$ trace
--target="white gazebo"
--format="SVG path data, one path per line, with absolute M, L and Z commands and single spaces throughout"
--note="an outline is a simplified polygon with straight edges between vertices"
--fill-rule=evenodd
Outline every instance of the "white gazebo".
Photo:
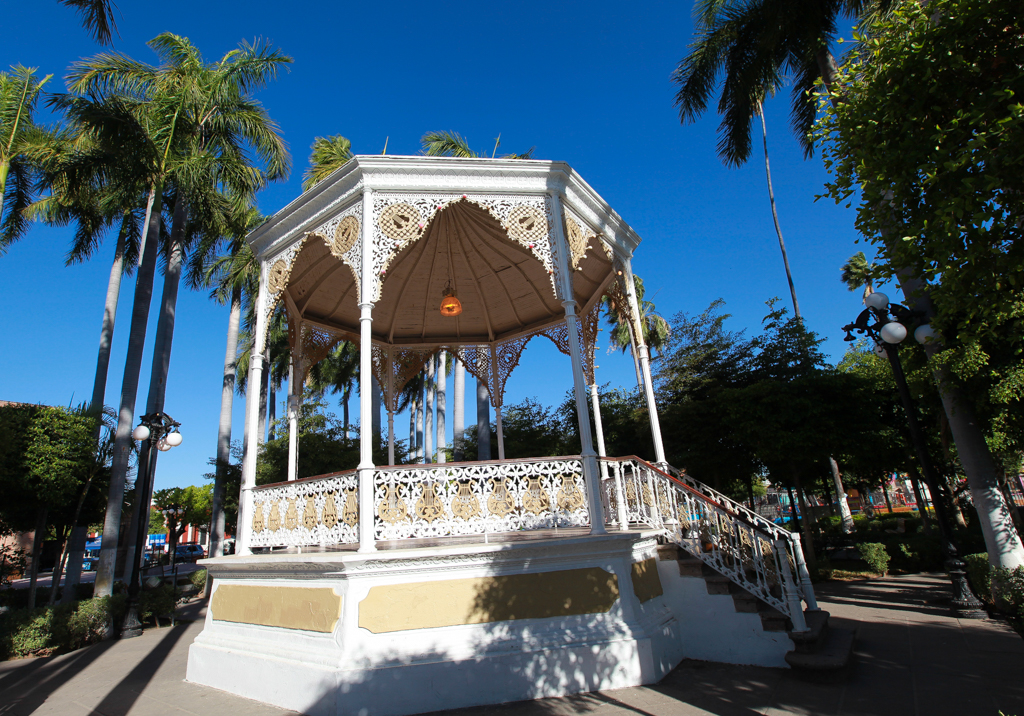
M 673 543 L 750 593 L 800 632 L 807 629 L 801 601 L 815 607 L 798 538 L 667 465 L 630 264 L 640 238 L 566 163 L 528 160 L 359 156 L 272 217 L 248 238 L 261 266 L 249 385 L 259 385 L 269 317 L 280 304 L 286 311 L 291 349 L 289 481 L 256 487 L 256 449 L 244 455 L 236 556 L 207 560 L 215 586 L 205 629 L 190 649 L 188 679 L 311 713 L 405 713 L 638 684 L 656 680 L 692 649 L 684 646 L 678 611 L 662 581 L 680 578 L 658 564 L 656 538 Z M 441 351 L 455 356 L 488 388 L 497 416 L 498 460 L 394 466 L 394 415 L 402 387 Z M 570 357 L 581 442 L 580 455 L 505 460 L 501 416 L 505 384 L 531 339 L 543 335 Z M 360 462 L 356 470 L 298 479 L 296 418 L 307 371 L 343 339 L 360 349 Z M 604 295 L 627 316 L 651 423 L 656 462 L 604 455 L 593 351 Z M 372 379 L 378 383 L 388 415 L 389 465 L 372 463 Z M 750 648 L 768 653 L 761 661 L 778 665 L 780 643 L 770 640 Z M 259 422 L 258 401 L 248 401 L 245 430 L 254 437 Z M 595 452 L 587 403 L 588 386 L 598 434 Z

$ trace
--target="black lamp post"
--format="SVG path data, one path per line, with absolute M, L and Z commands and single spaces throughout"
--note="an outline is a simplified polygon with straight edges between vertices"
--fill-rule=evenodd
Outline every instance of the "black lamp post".
M 165 451 L 180 444 L 183 438 L 177 428 L 181 425 L 163 412 L 158 412 L 142 416 L 140 422 L 133 432 L 132 437 L 142 443 L 144 449 L 140 450 L 139 473 L 136 483 L 136 499 L 141 500 L 137 528 L 134 557 L 128 593 L 127 610 L 122 628 L 122 638 L 131 638 L 142 635 L 142 627 L 138 612 L 142 566 L 144 558 L 149 519 L 148 504 L 152 490 L 153 469 L 156 457 L 154 450 Z
M 987 618 L 982 604 L 973 594 L 966 579 L 965 566 L 959 556 L 946 506 L 939 489 L 939 481 L 929 456 L 924 436 L 917 419 L 916 412 L 899 356 L 899 344 L 908 336 L 908 328 L 920 315 L 899 304 L 890 304 L 887 295 L 875 292 L 864 299 L 867 306 L 855 322 L 844 327 L 846 341 L 854 341 L 853 331 L 875 340 L 875 353 L 888 358 L 905 413 L 912 443 L 921 466 L 924 477 L 932 496 L 948 573 L 953 587 L 953 612 L 961 618 Z M 935 335 L 928 324 L 921 324 L 915 332 L 915 338 L 922 343 Z

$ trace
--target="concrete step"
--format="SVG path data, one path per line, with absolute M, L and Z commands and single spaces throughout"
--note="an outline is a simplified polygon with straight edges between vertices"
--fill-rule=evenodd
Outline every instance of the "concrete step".
M 804 632 L 789 632 L 790 639 L 795 643 L 797 653 L 810 654 L 818 652 L 828 640 L 829 630 L 829 612 L 821 610 L 806 610 L 804 615 L 808 630 Z
M 793 627 L 789 617 L 773 608 L 762 603 L 762 608 L 758 613 L 760 618 L 763 632 L 787 632 Z
M 802 678 L 815 681 L 834 680 L 845 676 L 852 659 L 855 635 L 853 630 L 842 628 L 830 628 L 827 632 L 817 650 L 810 653 L 792 651 L 786 654 L 785 659 L 795 672 Z

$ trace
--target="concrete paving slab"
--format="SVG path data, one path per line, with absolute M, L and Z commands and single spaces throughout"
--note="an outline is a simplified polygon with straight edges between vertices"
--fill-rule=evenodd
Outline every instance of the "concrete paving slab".
M 832 613 L 835 625 L 858 631 L 854 662 L 846 681 L 833 684 L 806 683 L 787 670 L 685 661 L 657 685 L 582 695 L 436 713 L 441 716 L 753 716 L 830 715 L 849 716 L 998 716 L 998 711 L 1024 716 L 1024 640 L 1002 620 L 957 620 L 942 603 L 949 598 L 948 581 L 940 575 L 915 575 L 818 586 L 821 607 Z M 0 663 L 0 714 L 18 716 L 193 716 L 215 714 L 283 716 L 291 712 L 184 681 L 188 647 L 202 628 L 206 605 L 198 601 L 178 611 L 182 620 L 176 628 L 150 629 L 136 639 L 102 643 L 65 655 Z

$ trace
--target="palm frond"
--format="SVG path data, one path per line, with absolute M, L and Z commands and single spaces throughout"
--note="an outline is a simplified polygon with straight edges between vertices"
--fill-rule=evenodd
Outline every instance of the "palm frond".
M 81 16 L 84 28 L 92 33 L 96 41 L 102 45 L 111 45 L 113 34 L 117 33 L 113 12 L 115 7 L 110 0 L 59 0 L 63 5 L 76 9 Z
M 442 156 L 462 158 L 478 158 L 479 154 L 470 149 L 467 140 L 456 132 L 440 131 L 435 131 L 424 134 L 421 140 L 422 153 L 427 156 Z
M 311 153 L 309 159 L 309 166 L 303 174 L 303 190 L 307 191 L 341 167 L 353 157 L 350 140 L 340 135 L 334 135 L 327 137 L 316 137 L 311 147 Z

